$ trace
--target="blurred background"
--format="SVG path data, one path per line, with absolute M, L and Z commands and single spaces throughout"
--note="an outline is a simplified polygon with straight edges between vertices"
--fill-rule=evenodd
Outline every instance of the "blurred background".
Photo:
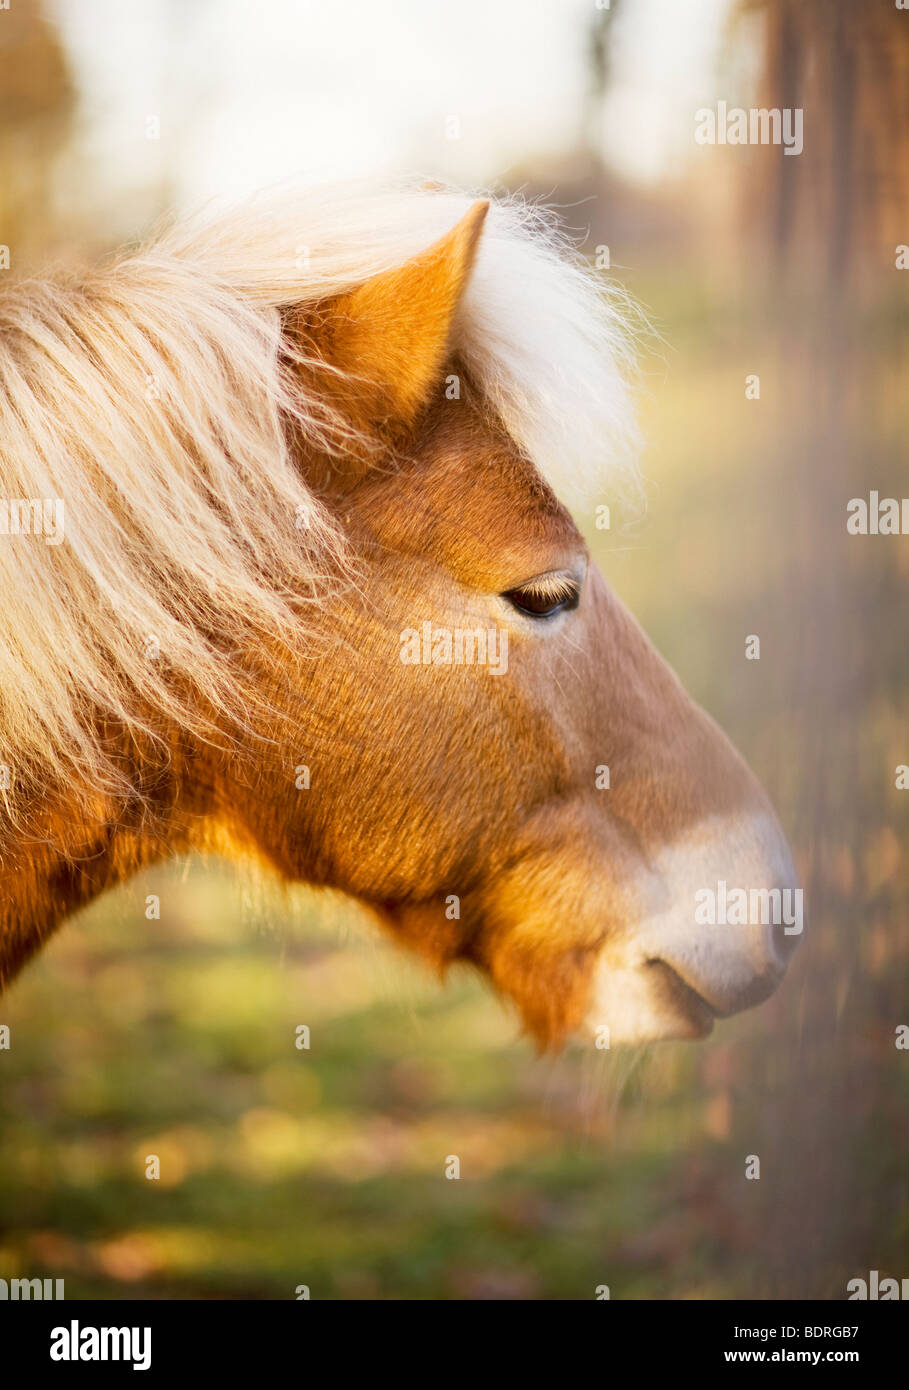
M 0 1004 L 14 1044 L 0 1055 L 0 1276 L 63 1276 L 68 1297 L 291 1298 L 301 1282 L 320 1298 L 591 1298 L 606 1283 L 615 1298 L 837 1298 L 856 1274 L 909 1275 L 909 1054 L 895 1048 L 896 1027 L 909 1023 L 909 792 L 896 789 L 896 767 L 909 761 L 909 537 L 846 535 L 849 498 L 905 495 L 907 271 L 896 267 L 909 231 L 909 16 L 887 0 L 611 0 L 461 0 L 455 8 L 404 0 L 263 0 L 13 2 L 0 16 L 0 236 L 17 275 L 64 256 L 95 254 L 144 233 L 161 214 L 282 180 L 413 172 L 537 197 L 557 207 L 582 246 L 643 304 L 657 333 L 644 344 L 640 390 L 648 512 L 589 538 L 607 575 L 691 690 L 740 746 L 776 803 L 802 872 L 810 927 L 783 989 L 759 1010 L 723 1024 L 708 1043 L 593 1055 L 579 1046 L 540 1061 L 492 992 L 466 973 L 441 986 L 340 900 L 255 883 L 228 865 L 195 861 L 143 876 L 67 926 Z M 717 104 L 804 109 L 804 151 L 695 143 L 695 111 Z M 162 1179 L 145 1180 L 146 1154 L 161 1155 Z M 143 916 L 149 892 L 161 894 L 161 921 Z M 444 1179 L 446 1155 L 460 1155 L 461 1181 Z M 299 1023 L 312 1028 L 311 1051 L 293 1047 Z M 761 660 L 745 660 L 747 635 L 761 636 Z M 761 1156 L 761 1181 L 744 1180 L 750 1154 Z M 747 375 L 760 376 L 760 399 L 746 398 Z

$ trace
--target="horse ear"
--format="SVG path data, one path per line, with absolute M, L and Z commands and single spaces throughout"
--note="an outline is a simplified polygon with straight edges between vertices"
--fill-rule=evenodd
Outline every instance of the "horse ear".
M 318 355 L 343 374 L 322 383 L 338 401 L 359 428 L 371 429 L 391 438 L 405 436 L 430 398 L 443 367 L 458 307 L 469 278 L 489 203 L 481 200 L 475 203 L 456 226 L 429 249 L 394 270 L 382 274 L 320 306 L 319 323 L 314 335 Z

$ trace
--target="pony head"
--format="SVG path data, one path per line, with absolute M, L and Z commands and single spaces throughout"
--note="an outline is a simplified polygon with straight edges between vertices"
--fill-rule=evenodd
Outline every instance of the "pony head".
M 692 700 L 594 566 L 570 508 L 607 501 L 629 476 L 633 429 L 622 368 L 629 357 L 621 310 L 535 213 L 433 191 L 309 198 L 293 210 L 260 210 L 179 230 L 74 288 L 56 281 L 0 301 L 0 451 L 10 496 L 63 498 L 67 525 L 62 545 L 19 536 L 3 622 L 0 760 L 18 771 L 19 800 L 10 795 L 6 855 L 32 915 L 5 922 L 6 974 L 32 951 L 58 918 L 137 867 L 178 848 L 251 849 L 287 878 L 343 890 L 367 904 L 400 939 L 440 967 L 466 960 L 487 974 L 543 1045 L 604 1027 L 613 1041 L 700 1037 L 720 1018 L 765 999 L 778 984 L 801 927 L 800 895 L 785 840 L 766 795 L 727 738 Z

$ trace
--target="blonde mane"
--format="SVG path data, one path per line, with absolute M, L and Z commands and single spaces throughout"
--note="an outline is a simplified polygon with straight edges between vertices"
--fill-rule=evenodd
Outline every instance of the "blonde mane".
M 14 284 L 0 292 L 0 503 L 63 501 L 64 540 L 55 546 L 45 536 L 0 534 L 0 794 L 13 811 L 16 788 L 71 779 L 101 792 L 125 791 L 122 771 L 97 730 L 100 718 L 155 737 L 161 719 L 200 731 L 222 712 L 233 717 L 249 706 L 230 647 L 301 641 L 307 607 L 324 601 L 326 580 L 343 555 L 343 538 L 307 487 L 291 455 L 288 422 L 315 447 L 339 454 L 350 442 L 350 430 L 288 370 L 281 312 L 346 290 L 418 254 L 457 223 L 471 200 L 447 190 L 355 187 L 264 198 L 238 211 L 192 219 L 97 271 Z M 623 301 L 582 264 L 543 212 L 516 201 L 494 201 L 457 329 L 457 346 L 490 406 L 565 502 L 605 497 L 633 472 L 634 427 L 624 378 L 629 356 Z

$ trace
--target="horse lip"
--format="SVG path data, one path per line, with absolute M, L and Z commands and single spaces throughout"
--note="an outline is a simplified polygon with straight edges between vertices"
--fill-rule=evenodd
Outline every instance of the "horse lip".
M 682 976 L 676 968 L 661 958 L 653 957 L 647 959 L 644 963 L 647 968 L 658 970 L 664 982 L 671 989 L 672 1005 L 694 1030 L 694 1036 L 699 1038 L 706 1037 L 712 1032 L 716 1019 L 723 1016 L 709 1001 Z
M 762 1003 L 774 994 L 785 974 L 785 967 L 769 969 L 763 973 L 755 976 L 747 988 L 739 993 L 734 1004 L 725 1008 L 710 999 L 691 983 L 675 964 L 658 957 L 651 957 L 644 963 L 649 967 L 660 966 L 670 979 L 672 986 L 680 1000 L 694 1007 L 699 1013 L 708 1015 L 710 1020 L 709 1032 L 715 1020 L 727 1018 Z

